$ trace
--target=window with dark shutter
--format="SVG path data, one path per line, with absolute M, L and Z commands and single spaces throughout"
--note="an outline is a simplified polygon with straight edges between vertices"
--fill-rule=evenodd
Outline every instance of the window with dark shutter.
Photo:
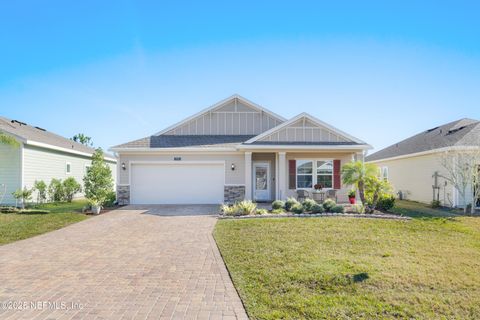
M 289 160 L 289 189 L 296 189 L 296 160 Z

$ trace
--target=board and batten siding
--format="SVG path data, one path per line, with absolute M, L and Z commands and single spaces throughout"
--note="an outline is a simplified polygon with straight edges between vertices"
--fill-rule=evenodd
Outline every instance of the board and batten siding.
M 118 161 L 119 169 L 119 184 L 129 184 L 129 176 L 130 172 L 129 165 L 131 161 L 174 161 L 174 157 L 181 157 L 181 161 L 185 162 L 190 161 L 225 161 L 225 184 L 236 185 L 241 185 L 245 184 L 245 159 L 243 153 L 213 154 L 195 154 L 157 154 L 153 155 L 145 154 L 120 154 Z M 125 162 L 126 170 L 122 170 L 121 165 Z M 235 166 L 235 170 L 231 170 L 231 166 L 232 162 Z M 185 188 L 188 189 L 188 181 L 185 181 Z
M 317 124 L 313 123 L 307 119 L 301 119 L 296 122 L 258 140 L 260 141 L 283 142 L 348 142 L 348 140 L 336 133 L 326 128 L 318 126 Z
M 279 125 L 283 121 L 269 114 L 250 107 L 239 101 L 232 101 L 224 105 L 209 112 L 200 115 L 183 124 L 172 129 L 164 133 L 166 135 L 257 135 Z
M 35 180 L 42 180 L 48 185 L 53 178 L 64 180 L 69 177 L 72 177 L 83 186 L 83 178 L 86 172 L 87 166 L 91 165 L 91 161 L 90 157 L 82 156 L 26 145 L 24 148 L 24 186 L 31 188 L 34 186 Z M 112 176 L 115 182 L 116 172 L 116 167 L 114 163 L 107 162 L 112 171 Z M 66 169 L 67 163 L 71 163 L 71 173 L 67 174 Z M 83 197 L 83 193 L 76 194 L 76 198 Z M 32 199 L 36 200 L 36 194 L 34 194 Z
M 21 187 L 21 159 L 22 147 L 15 148 L 4 144 L 0 144 L 0 205 L 7 204 L 15 204 L 15 200 L 12 195 L 12 191 L 13 192 Z

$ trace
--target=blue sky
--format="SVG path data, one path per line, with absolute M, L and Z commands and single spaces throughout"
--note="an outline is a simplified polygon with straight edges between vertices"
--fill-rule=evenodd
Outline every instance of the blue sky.
M 20 1 L 0 2 L 0 114 L 42 127 L 68 137 L 80 132 L 92 136 L 95 144 L 104 148 L 152 134 L 234 93 L 242 95 L 287 118 L 305 111 L 368 142 L 378 149 L 428 128 L 464 117 L 480 119 L 480 2 L 456 1 L 335 1 L 234 1 L 136 1 Z

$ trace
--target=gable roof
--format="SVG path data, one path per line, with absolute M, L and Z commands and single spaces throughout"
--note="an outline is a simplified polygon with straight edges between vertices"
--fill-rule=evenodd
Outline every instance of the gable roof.
M 95 149 L 73 141 L 39 127 L 32 126 L 20 121 L 8 119 L 0 116 L 0 131 L 4 132 L 13 136 L 24 143 L 57 150 L 65 152 L 89 156 L 94 153 Z M 113 155 L 105 154 L 105 157 L 112 161 L 116 161 Z
M 237 94 L 235 94 L 223 100 L 222 100 L 207 108 L 202 110 L 199 112 L 181 121 L 158 132 L 153 135 L 158 136 L 164 134 L 200 116 L 216 109 L 233 101 L 237 100 L 258 111 L 261 111 L 282 122 L 286 121 L 287 119 L 249 100 Z
M 464 118 L 459 120 L 442 125 L 425 131 L 397 143 L 366 157 L 366 161 L 375 161 L 413 154 L 445 148 L 452 147 L 480 147 L 480 122 L 473 119 Z
M 340 130 L 326 123 L 307 113 L 301 113 L 295 117 L 275 127 L 260 134 L 245 142 L 245 144 L 269 144 L 268 141 L 260 141 L 261 139 L 269 136 L 295 123 L 300 120 L 305 119 L 320 127 L 322 127 L 342 137 L 348 141 L 338 142 L 338 144 L 366 145 L 367 143 Z M 314 142 L 310 144 L 325 144 L 325 142 Z M 289 144 L 289 142 L 277 142 L 277 144 Z M 336 143 L 329 142 L 330 145 L 334 145 Z

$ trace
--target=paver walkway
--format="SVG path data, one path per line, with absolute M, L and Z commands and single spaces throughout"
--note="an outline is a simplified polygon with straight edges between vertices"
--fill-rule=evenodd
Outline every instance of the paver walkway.
M 246 313 L 231 281 L 211 234 L 216 221 L 212 216 L 168 216 L 145 214 L 143 210 L 117 210 L 50 233 L 0 247 L 0 319 L 243 319 L 247 319 Z

